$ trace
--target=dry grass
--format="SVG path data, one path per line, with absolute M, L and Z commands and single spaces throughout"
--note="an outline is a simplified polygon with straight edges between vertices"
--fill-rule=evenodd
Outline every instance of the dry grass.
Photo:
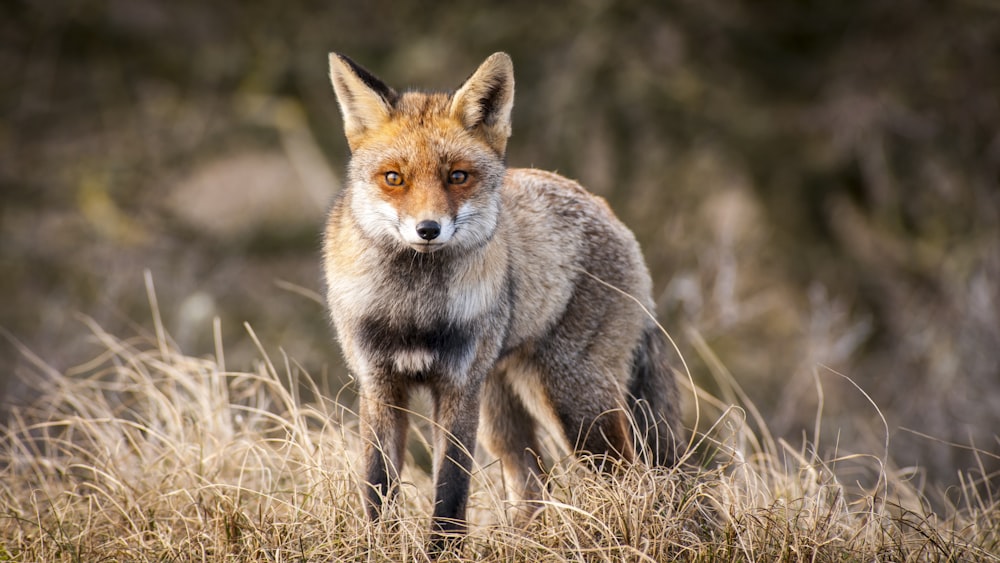
M 122 341 L 88 322 L 104 353 L 69 373 L 57 373 L 36 357 L 32 384 L 41 389 L 43 400 L 17 412 L 0 440 L 0 561 L 232 561 L 423 560 L 431 490 L 428 474 L 412 462 L 404 473 L 403 499 L 379 526 L 364 519 L 357 481 L 359 443 L 355 417 L 334 398 L 311 402 L 299 397 L 298 389 L 318 391 L 286 357 L 279 369 L 264 355 L 254 371 L 227 371 L 221 343 L 212 359 L 184 356 L 170 341 L 157 320 L 155 334 Z M 714 422 L 699 434 L 684 471 L 626 467 L 614 479 L 590 473 L 566 457 L 558 459 L 552 472 L 548 505 L 524 530 L 511 526 L 499 467 L 484 457 L 474 476 L 470 515 L 473 525 L 461 553 L 445 556 L 472 561 L 1000 561 L 1000 504 L 971 480 L 958 496 L 961 501 L 934 514 L 919 490 L 892 471 L 883 453 L 820 459 L 810 451 L 810 441 L 798 449 L 747 428 L 743 413 L 754 415 L 752 404 L 733 407 L 698 390 L 697 417 Z M 740 394 L 732 379 L 725 380 L 726 388 Z

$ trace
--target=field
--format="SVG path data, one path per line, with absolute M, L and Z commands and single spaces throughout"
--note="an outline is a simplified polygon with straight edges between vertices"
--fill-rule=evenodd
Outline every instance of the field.
M 468 560 L 987 561 L 1000 557 L 1000 96 L 1000 4 L 994 2 L 735 2 L 727 0 L 536 2 L 241 2 L 237 0 L 70 0 L 0 4 L 0 256 L 0 561 L 421 560 L 431 511 L 426 405 L 417 404 L 401 502 L 384 525 L 372 526 L 361 515 L 355 387 L 334 344 L 322 296 L 319 243 L 326 211 L 343 183 L 349 151 L 328 74 L 327 53 L 344 52 L 396 88 L 451 90 L 492 52 L 505 51 L 514 59 L 517 90 L 508 165 L 557 171 L 604 198 L 639 240 L 652 278 L 656 316 L 677 343 L 674 360 L 692 446 L 682 469 L 621 468 L 613 479 L 592 475 L 552 442 L 544 453 L 553 466 L 546 507 L 529 526 L 513 527 L 499 464 L 481 451 L 474 479 L 471 534 L 457 557 Z M 143 273 L 158 281 L 153 307 Z
M 427 561 L 425 542 L 432 488 L 424 463 L 427 441 L 417 439 L 404 475 L 401 499 L 382 524 L 368 524 L 362 511 L 357 474 L 360 446 L 349 393 L 326 397 L 291 357 L 270 358 L 248 324 L 245 335 L 261 352 L 255 370 L 227 370 L 219 323 L 215 324 L 216 353 L 205 357 L 186 356 L 163 330 L 150 284 L 154 329 L 123 340 L 82 319 L 103 351 L 90 362 L 61 374 L 21 347 L 34 369 L 30 383 L 42 399 L 16 412 L 0 440 L 0 560 L 27 561 Z M 550 443 L 547 454 L 554 460 L 545 507 L 525 527 L 512 526 L 499 466 L 482 453 L 474 474 L 470 534 L 462 547 L 444 558 L 467 561 L 1000 561 L 1000 505 L 975 472 L 961 475 L 964 484 L 944 497 L 928 498 L 905 468 L 895 467 L 885 452 L 848 451 L 823 459 L 812 452 L 822 430 L 823 412 L 818 410 L 813 434 L 797 444 L 771 438 L 751 403 L 730 404 L 694 387 L 682 368 L 678 372 L 698 432 L 683 466 L 672 470 L 622 466 L 613 477 L 592 474 Z M 740 394 L 737 384 L 718 366 L 719 384 Z M 415 432 L 420 437 L 428 426 L 416 415 Z

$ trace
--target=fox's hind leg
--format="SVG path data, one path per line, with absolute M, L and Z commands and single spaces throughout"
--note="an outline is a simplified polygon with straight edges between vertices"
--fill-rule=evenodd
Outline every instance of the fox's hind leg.
M 482 423 L 480 436 L 488 450 L 500 459 L 511 500 L 516 502 L 515 522 L 522 524 L 529 520 L 540 507 L 545 470 L 539 457 L 540 453 L 535 419 L 511 387 L 505 370 L 498 370 L 490 375 L 484 383 L 481 407 Z
M 566 385 L 566 380 L 554 385 L 548 385 L 549 397 L 566 439 L 574 452 L 597 469 L 610 470 L 608 462 L 623 461 L 632 462 L 635 456 L 628 415 L 621 399 L 622 394 L 605 375 L 603 379 L 598 372 L 588 376 L 585 385 Z M 553 372 L 548 372 L 547 377 L 560 377 Z
M 578 285 L 563 315 L 546 336 L 530 347 L 527 360 L 537 368 L 542 388 L 570 446 L 578 454 L 597 468 L 611 468 L 604 461 L 632 461 L 635 456 L 624 389 L 633 363 L 633 342 L 638 340 L 642 324 L 636 323 L 638 308 L 625 299 L 609 299 L 609 290 L 591 279 L 582 279 Z M 623 285 L 622 280 L 610 279 L 618 285 Z

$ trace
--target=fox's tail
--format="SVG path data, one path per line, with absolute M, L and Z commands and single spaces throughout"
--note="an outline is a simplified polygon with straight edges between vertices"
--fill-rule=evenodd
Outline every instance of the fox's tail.
M 666 337 L 655 323 L 649 323 L 634 352 L 632 373 L 628 388 L 629 394 L 629 406 L 633 415 L 636 447 L 639 456 L 648 463 L 663 466 L 672 466 L 677 461 L 680 449 L 683 445 L 683 435 L 680 424 L 680 414 L 679 395 L 676 383 L 667 360 L 667 346 Z

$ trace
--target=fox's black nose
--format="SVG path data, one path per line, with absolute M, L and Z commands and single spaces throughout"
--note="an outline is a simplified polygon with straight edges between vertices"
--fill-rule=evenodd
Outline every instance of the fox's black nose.
M 429 241 L 438 237 L 441 231 L 440 224 L 434 221 L 426 220 L 416 224 L 416 233 L 423 239 Z

